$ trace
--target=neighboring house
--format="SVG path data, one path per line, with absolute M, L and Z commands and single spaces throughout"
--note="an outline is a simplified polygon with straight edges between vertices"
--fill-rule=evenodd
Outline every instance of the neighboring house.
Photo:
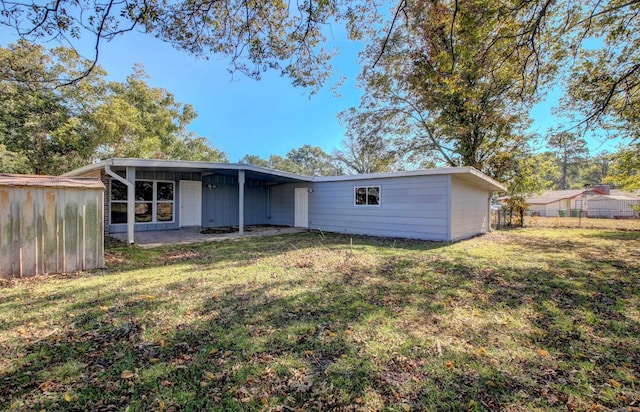
M 568 190 L 548 190 L 544 191 L 539 195 L 530 196 L 525 198 L 525 201 L 528 206 L 528 215 L 548 217 L 562 215 L 570 216 L 572 211 L 581 210 L 585 210 L 589 197 L 606 193 L 599 189 L 591 188 L 586 189 Z
M 500 183 L 471 167 L 448 168 L 347 176 L 310 177 L 243 164 L 134 159 L 111 159 L 70 171 L 66 176 L 88 176 L 101 177 L 107 188 L 105 207 L 105 228 L 107 233 L 128 232 L 129 243 L 134 243 L 134 231 L 166 230 L 189 226 L 214 227 L 237 226 L 242 235 L 245 225 L 265 224 L 302 227 L 330 232 L 449 241 L 473 236 L 490 230 L 490 199 L 493 192 L 506 190 Z
M 582 216 L 595 217 L 607 217 L 611 218 L 634 217 L 634 211 L 630 206 L 640 204 L 640 197 L 634 194 L 617 190 L 610 190 L 608 185 L 601 185 L 596 187 L 572 190 L 547 190 L 538 195 L 526 197 L 525 201 L 528 206 L 528 214 L 534 216 L 552 217 L 559 216 L 572 216 L 577 217 L 580 212 Z M 498 201 L 503 201 L 509 197 L 501 197 Z

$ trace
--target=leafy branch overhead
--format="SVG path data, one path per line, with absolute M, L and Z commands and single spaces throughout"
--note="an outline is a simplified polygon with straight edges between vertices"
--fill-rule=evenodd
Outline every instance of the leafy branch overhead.
M 61 173 L 97 160 L 115 156 L 196 160 L 225 161 L 227 156 L 209 145 L 207 140 L 188 131 L 187 126 L 198 116 L 190 105 L 177 102 L 172 94 L 163 89 L 151 87 L 145 83 L 145 74 L 142 67 L 136 67 L 124 82 L 109 82 L 105 80 L 106 73 L 98 66 L 81 82 L 53 89 L 47 79 L 75 75 L 91 65 L 71 49 L 60 47 L 47 53 L 43 47 L 20 41 L 6 48 L 0 47 L 0 128 L 0 172 L 13 172 L 47 174 Z M 8 78 L 22 81 L 3 80 Z
M 231 71 L 238 71 L 258 80 L 264 71 L 274 69 L 292 78 L 293 84 L 317 90 L 331 74 L 330 59 L 334 53 L 323 47 L 327 40 L 324 27 L 335 21 L 345 22 L 349 30 L 349 38 L 362 38 L 364 18 L 374 18 L 371 10 L 377 6 L 378 1 L 305 1 L 292 4 L 282 0 L 259 1 L 241 0 L 194 1 L 188 0 L 169 2 L 150 0 L 82 0 L 20 1 L 2 0 L 1 22 L 14 28 L 21 37 L 29 41 L 46 42 L 54 40 L 76 46 L 80 39 L 93 39 L 94 53 L 91 64 L 82 76 L 58 79 L 60 83 L 72 82 L 88 74 L 98 61 L 101 44 L 127 32 L 136 31 L 147 33 L 195 55 L 215 54 L 229 57 Z

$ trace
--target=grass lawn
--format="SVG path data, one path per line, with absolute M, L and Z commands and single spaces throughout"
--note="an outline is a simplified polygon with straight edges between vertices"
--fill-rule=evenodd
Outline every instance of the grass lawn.
M 262 410 L 266 411 L 359 410 L 415 411 L 420 410 L 640 410 L 640 232 L 575 229 L 524 229 L 498 232 L 453 244 L 401 241 L 309 233 L 158 249 L 112 248 L 108 251 L 109 270 L 3 282 L 0 292 L 0 410 L 159 410 Z

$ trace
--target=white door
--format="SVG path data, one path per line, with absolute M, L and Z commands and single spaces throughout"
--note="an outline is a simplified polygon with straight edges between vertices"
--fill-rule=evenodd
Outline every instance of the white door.
M 308 228 L 308 188 L 295 188 L 295 207 L 294 211 L 295 219 L 294 226 L 297 227 Z
M 202 183 L 199 181 L 189 181 L 181 180 L 179 188 L 180 198 L 179 197 L 180 206 L 180 226 L 201 226 L 202 204 Z

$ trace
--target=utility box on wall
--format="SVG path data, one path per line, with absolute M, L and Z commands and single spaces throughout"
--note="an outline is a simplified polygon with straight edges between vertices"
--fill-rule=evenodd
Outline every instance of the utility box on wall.
M 99 178 L 78 178 L 24 175 L 0 174 L 0 277 L 24 277 L 39 274 L 72 272 L 104 267 L 104 186 Z

